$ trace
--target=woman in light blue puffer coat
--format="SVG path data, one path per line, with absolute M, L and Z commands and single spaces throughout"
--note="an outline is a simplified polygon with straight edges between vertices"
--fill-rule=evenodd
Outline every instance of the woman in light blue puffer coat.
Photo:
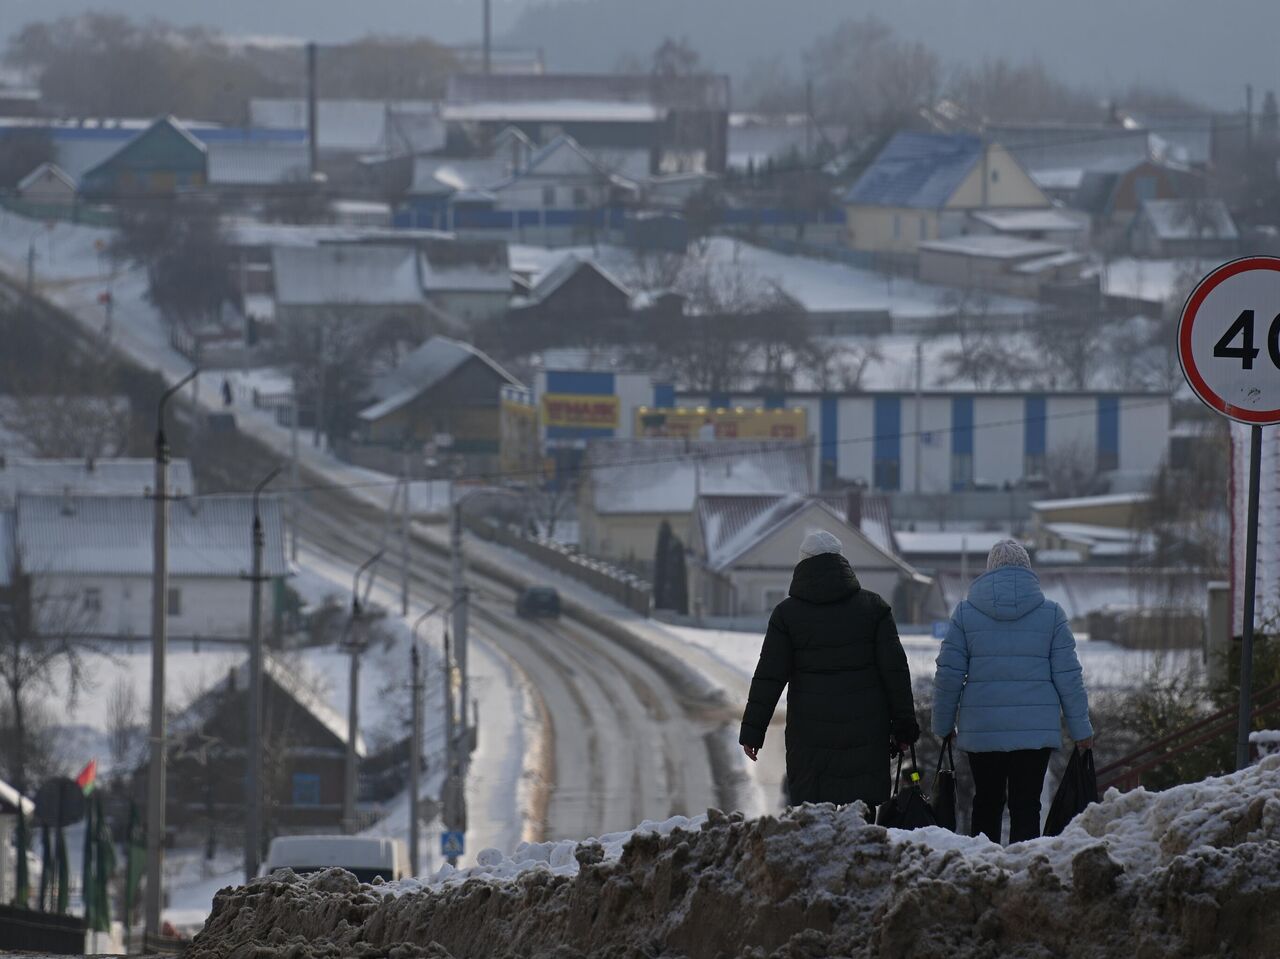
M 975 785 L 970 835 L 983 834 L 999 844 L 1006 793 L 1010 812 L 1010 843 L 1040 836 L 1040 796 L 1051 752 L 1062 745 L 1061 718 L 1066 717 L 1068 733 L 1080 749 L 1092 748 L 1093 731 L 1088 714 L 1088 699 L 1068 620 L 1060 605 L 1044 596 L 1026 550 L 1014 540 L 1005 540 L 992 547 L 986 572 L 972 583 L 967 598 L 958 604 L 936 662 L 932 730 L 946 740 L 958 729 L 957 745 L 968 754 Z

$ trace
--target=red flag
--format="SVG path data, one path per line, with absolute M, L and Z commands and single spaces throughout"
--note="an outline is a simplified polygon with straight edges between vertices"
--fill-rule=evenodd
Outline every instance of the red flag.
M 86 765 L 76 778 L 76 782 L 86 796 L 94 789 L 96 782 L 97 762 L 94 758 Z

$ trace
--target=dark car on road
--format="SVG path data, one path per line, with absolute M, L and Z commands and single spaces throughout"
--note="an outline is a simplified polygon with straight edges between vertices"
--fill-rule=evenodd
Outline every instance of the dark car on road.
M 555 618 L 559 616 L 561 610 L 559 593 L 554 588 L 542 586 L 526 588 L 519 596 L 516 603 L 516 614 L 524 618 Z

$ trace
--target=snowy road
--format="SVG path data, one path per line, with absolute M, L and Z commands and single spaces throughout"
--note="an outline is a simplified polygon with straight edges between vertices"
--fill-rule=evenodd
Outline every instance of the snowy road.
M 602 834 L 628 828 L 640 820 L 701 813 L 716 803 L 716 786 L 705 737 L 717 727 L 716 718 L 703 715 L 699 704 L 685 702 L 659 670 L 638 655 L 570 620 L 528 622 L 514 616 L 514 594 L 509 588 L 471 570 L 467 578 L 473 590 L 472 634 L 511 659 L 534 687 L 550 737 L 542 796 L 533 798 L 534 807 L 546 809 L 539 838 L 550 839 Z M 360 563 L 380 547 L 380 522 L 352 506 L 312 503 L 300 511 L 299 528 L 305 543 L 350 563 Z M 445 559 L 416 540 L 410 553 L 414 597 L 440 602 L 448 596 L 448 571 Z

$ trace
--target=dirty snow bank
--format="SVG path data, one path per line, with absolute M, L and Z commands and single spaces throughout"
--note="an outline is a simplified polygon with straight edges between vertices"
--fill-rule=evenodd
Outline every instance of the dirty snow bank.
M 858 807 L 805 806 L 780 816 L 748 820 L 711 811 L 706 818 L 639 830 L 624 840 L 580 842 L 567 861 L 560 844 L 523 845 L 510 859 L 491 854 L 479 869 L 412 883 L 364 886 L 337 869 L 304 880 L 291 874 L 218 893 L 211 918 L 188 954 L 193 959 L 239 956 L 286 957 L 606 956 L 893 957 L 1054 957 L 1149 959 L 1167 956 L 1271 957 L 1280 938 L 1280 757 L 1268 757 L 1250 770 L 1157 793 L 1115 793 L 1077 818 L 1064 834 L 1006 849 L 936 829 L 907 833 L 866 825 Z

